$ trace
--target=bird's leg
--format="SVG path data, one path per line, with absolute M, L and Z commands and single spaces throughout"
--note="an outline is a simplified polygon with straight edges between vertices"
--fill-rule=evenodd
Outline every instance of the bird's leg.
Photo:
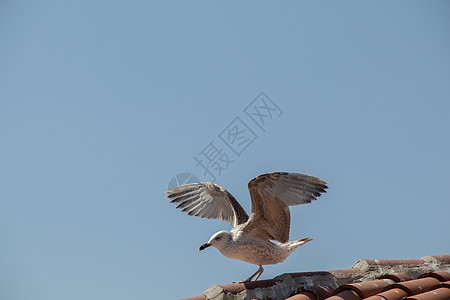
M 260 265 L 258 271 L 260 268 L 261 271 L 260 272 L 257 276 L 254 281 L 257 281 L 262 274 L 264 270 L 262 266 L 263 265 Z
M 259 265 L 259 267 L 257 271 L 247 279 L 242 282 L 248 282 L 252 280 L 256 275 L 258 275 L 255 280 L 256 281 L 260 276 L 263 272 L 264 270 L 262 266 L 263 265 Z

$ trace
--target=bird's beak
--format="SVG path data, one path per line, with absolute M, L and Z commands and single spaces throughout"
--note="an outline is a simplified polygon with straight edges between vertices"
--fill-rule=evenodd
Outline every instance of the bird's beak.
M 206 243 L 202 245 L 201 245 L 199 249 L 201 251 L 211 246 L 211 244 Z

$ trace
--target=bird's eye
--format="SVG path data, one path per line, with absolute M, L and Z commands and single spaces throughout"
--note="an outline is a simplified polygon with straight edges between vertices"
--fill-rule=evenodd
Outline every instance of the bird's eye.
M 220 238 L 222 237 L 218 236 L 214 239 L 216 240 L 220 240 Z

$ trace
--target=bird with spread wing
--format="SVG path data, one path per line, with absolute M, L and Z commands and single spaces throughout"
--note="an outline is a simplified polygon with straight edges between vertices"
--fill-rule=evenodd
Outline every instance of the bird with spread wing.
M 212 235 L 208 242 L 201 246 L 200 251 L 211 246 L 217 248 L 225 257 L 241 260 L 259 266 L 258 270 L 245 281 L 257 280 L 264 271 L 262 266 L 280 263 L 286 259 L 296 248 L 312 240 L 312 238 L 306 238 L 289 242 L 290 222 L 290 215 L 289 206 L 305 204 L 309 203 L 324 193 L 328 183 L 321 179 L 313 176 L 297 173 L 274 172 L 260 175 L 252 179 L 248 184 L 251 200 L 251 212 L 250 217 L 233 196 L 224 188 L 214 183 L 208 182 L 191 183 L 179 186 L 167 191 L 168 197 L 172 203 L 178 203 L 178 208 L 190 215 L 211 219 L 220 219 L 234 226 L 230 231 L 220 231 Z

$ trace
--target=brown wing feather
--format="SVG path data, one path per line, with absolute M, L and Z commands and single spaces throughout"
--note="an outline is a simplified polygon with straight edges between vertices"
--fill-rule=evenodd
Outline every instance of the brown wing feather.
M 276 240 L 283 243 L 289 241 L 290 221 L 290 217 L 289 206 L 309 203 L 325 192 L 327 182 L 319 178 L 308 175 L 297 173 L 275 172 L 261 175 L 260 175 L 251 180 L 248 185 L 252 204 L 252 210 L 250 218 L 245 227 L 245 231 L 261 238 L 266 239 Z
M 220 219 L 234 226 L 245 223 L 249 218 L 246 212 L 232 195 L 224 188 L 214 183 L 208 182 L 200 182 L 198 183 L 192 183 L 176 187 L 166 192 L 169 194 L 167 198 L 172 199 L 171 203 L 178 203 L 177 209 L 178 208 L 190 215 L 211 219 Z

